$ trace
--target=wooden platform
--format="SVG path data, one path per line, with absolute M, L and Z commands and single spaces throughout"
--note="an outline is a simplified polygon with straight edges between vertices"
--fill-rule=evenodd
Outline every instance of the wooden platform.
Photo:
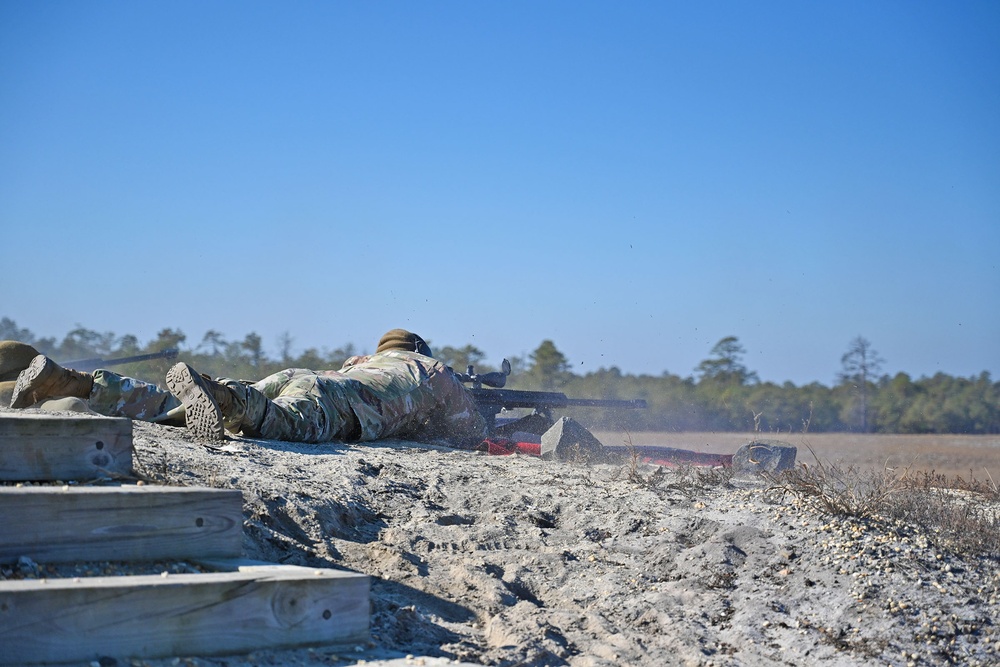
M 126 485 L 92 486 L 61 484 L 45 486 L 0 486 L 0 563 L 16 563 L 23 555 L 40 564 L 98 561 L 158 561 L 183 560 L 202 564 L 210 571 L 193 574 L 60 578 L 0 581 L 0 665 L 46 664 L 97 660 L 101 657 L 147 658 L 244 653 L 261 649 L 360 643 L 368 640 L 370 579 L 362 574 L 242 560 L 242 494 L 240 490 Z M 132 430 L 130 420 L 88 417 L 69 417 L 26 412 L 0 415 L 0 481 L 93 479 L 131 471 Z
M 128 475 L 132 468 L 132 423 L 127 419 L 83 415 L 69 416 L 32 412 L 11 411 L 0 414 L 0 481 L 87 480 L 116 475 Z

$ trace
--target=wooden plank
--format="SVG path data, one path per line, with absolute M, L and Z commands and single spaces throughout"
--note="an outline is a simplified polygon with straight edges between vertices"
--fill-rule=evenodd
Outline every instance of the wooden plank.
M 132 423 L 127 419 L 83 415 L 68 416 L 31 412 L 10 411 L 0 414 L 0 480 L 10 481 L 61 480 L 89 480 L 112 474 L 129 474 L 132 469 Z
M 114 487 L 0 487 L 0 562 L 11 562 L 24 555 L 40 562 L 69 562 L 95 560 L 146 560 L 212 558 L 232 558 L 242 555 L 242 494 L 239 490 L 184 487 L 125 486 Z
M 96 660 L 99 656 L 146 658 L 244 653 L 265 648 L 283 648 L 364 642 L 368 639 L 370 582 L 368 576 L 323 569 L 294 568 L 283 572 L 280 568 L 267 571 L 73 579 L 0 582 L 0 665 Z
M 212 571 L 223 572 L 268 572 L 279 570 L 284 573 L 299 571 L 303 573 L 314 571 L 316 569 L 303 566 L 297 566 L 243 558 L 199 558 L 191 559 L 194 563 Z

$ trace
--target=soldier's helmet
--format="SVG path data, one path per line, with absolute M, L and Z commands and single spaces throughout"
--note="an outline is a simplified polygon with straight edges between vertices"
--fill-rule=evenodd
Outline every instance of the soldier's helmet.
M 0 405 L 8 407 L 13 394 L 17 378 L 21 371 L 25 370 L 33 358 L 39 354 L 35 348 L 27 344 L 16 341 L 5 340 L 0 342 Z
M 5 340 L 0 342 L 0 381 L 11 381 L 16 380 L 21 371 L 25 370 L 33 358 L 39 355 L 37 350 L 30 345 L 16 341 Z
M 409 331 L 397 328 L 389 331 L 384 334 L 379 341 L 376 353 L 379 353 L 392 350 L 398 350 L 414 352 L 430 357 L 434 357 L 427 343 L 418 335 Z

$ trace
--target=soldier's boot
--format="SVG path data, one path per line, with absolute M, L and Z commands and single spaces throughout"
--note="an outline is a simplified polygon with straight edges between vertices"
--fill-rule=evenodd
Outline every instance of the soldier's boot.
M 198 374 L 193 367 L 185 363 L 178 363 L 166 373 L 166 382 L 169 389 L 182 403 L 185 409 L 186 427 L 198 436 L 216 440 L 224 439 L 225 435 L 224 423 L 227 418 L 231 417 L 235 407 L 235 398 L 231 389 L 205 375 Z
M 12 394 L 10 408 L 24 408 L 53 397 L 73 397 L 86 399 L 90 396 L 94 380 L 91 374 L 64 368 L 44 355 L 38 355 L 32 359 L 27 368 L 18 375 Z

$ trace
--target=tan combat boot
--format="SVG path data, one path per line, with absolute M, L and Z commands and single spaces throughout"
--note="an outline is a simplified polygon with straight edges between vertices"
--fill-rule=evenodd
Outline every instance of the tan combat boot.
M 12 395 L 10 408 L 25 408 L 48 398 L 57 397 L 75 397 L 83 399 L 89 399 L 93 384 L 93 375 L 64 368 L 46 356 L 38 355 L 32 359 L 27 368 L 18 375 Z
M 235 406 L 234 398 L 230 389 L 204 375 L 200 375 L 187 363 L 178 363 L 167 372 L 166 382 L 169 389 L 184 405 L 187 428 L 198 436 L 218 440 L 225 439 L 224 417 L 229 415 Z

